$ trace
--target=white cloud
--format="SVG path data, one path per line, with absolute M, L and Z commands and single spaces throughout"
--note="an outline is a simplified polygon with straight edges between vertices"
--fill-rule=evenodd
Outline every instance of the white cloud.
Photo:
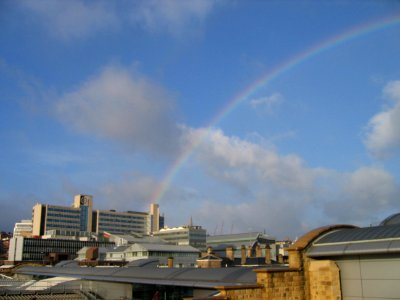
M 386 85 L 384 92 L 385 96 L 392 100 L 392 104 L 381 112 L 371 118 L 368 125 L 368 130 L 365 143 L 371 154 L 378 158 L 382 158 L 393 155 L 398 154 L 400 150 L 400 81 L 392 81 Z
M 222 1 L 208 0 L 193 0 L 189 1 L 173 0 L 167 0 L 163 1 L 155 0 L 144 0 L 146 1 L 141 1 L 133 8 L 131 16 L 133 22 L 152 32 L 166 32 L 175 36 L 179 36 L 187 32 L 192 32 L 200 28 L 206 18 L 210 13 L 217 3 Z
M 282 155 L 270 147 L 266 148 L 239 138 L 226 136 L 222 131 L 214 129 L 187 129 L 185 138 L 192 144 L 201 139 L 203 140 L 194 153 L 193 157 L 198 163 L 197 170 L 203 170 L 209 177 L 209 187 L 206 192 L 195 194 L 199 204 L 194 216 L 198 224 L 204 224 L 212 232 L 223 223 L 227 234 L 233 223 L 235 233 L 251 230 L 264 230 L 279 237 L 302 234 L 313 228 L 331 223 L 346 223 L 366 225 L 392 212 L 400 195 L 400 189 L 393 176 L 383 169 L 374 167 L 363 167 L 348 173 L 340 173 L 333 170 L 307 167 L 301 158 L 296 155 Z M 181 203 L 182 207 L 189 203 Z
M 272 95 L 254 99 L 251 99 L 249 102 L 252 108 L 257 110 L 261 109 L 263 112 L 270 113 L 274 112 L 283 102 L 284 100 L 283 96 L 279 93 L 274 93 Z
M 68 127 L 82 133 L 116 141 L 134 150 L 143 150 L 158 154 L 171 154 L 178 146 L 178 130 L 173 119 L 173 97 L 160 86 L 139 75 L 134 75 L 126 69 L 110 65 L 95 77 L 86 81 L 77 89 L 64 95 L 56 102 L 55 109 L 56 116 Z
M 64 40 L 69 40 L 75 38 L 81 38 L 86 37 L 101 30 L 108 30 L 119 26 L 118 18 L 112 6 L 108 2 L 102 1 L 91 1 L 89 2 L 77 0 L 60 0 L 56 1 L 48 0 L 41 0 L 39 1 L 23 1 L 19 2 L 21 6 L 29 11 L 34 19 L 45 26 L 48 31 L 55 37 Z
M 186 33 L 195 33 L 201 29 L 204 22 L 207 17 L 212 11 L 216 5 L 223 1 L 211 0 L 193 0 L 189 1 L 173 0 L 145 0 L 129 2 L 106 1 L 102 0 L 95 1 L 73 0 L 61 0 L 55 1 L 49 0 L 31 1 L 27 0 L 20 2 L 21 7 L 28 12 L 32 20 L 40 24 L 54 37 L 63 40 L 69 40 L 79 38 L 84 38 L 102 31 L 116 30 L 124 26 L 137 26 L 151 32 L 157 32 L 170 34 L 174 36 L 181 36 Z

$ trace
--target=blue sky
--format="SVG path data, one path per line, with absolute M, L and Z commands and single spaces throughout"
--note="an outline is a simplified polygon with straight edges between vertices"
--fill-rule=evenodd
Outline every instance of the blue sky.
M 11 230 L 15 222 L 30 217 L 35 202 L 70 205 L 75 194 L 92 194 L 97 209 L 136 210 L 145 211 L 163 184 L 166 188 L 157 200 L 169 226 L 188 224 L 190 218 L 213 234 L 249 231 L 265 231 L 280 238 L 298 236 L 315 227 L 335 223 L 347 223 L 365 226 L 378 223 L 387 216 L 400 210 L 400 4 L 395 1 L 171 1 L 56 1 L 2 1 L 0 5 L 0 121 L 0 229 Z M 297 56 L 327 40 L 333 41 L 322 51 L 318 51 L 252 90 L 228 113 L 220 114 L 231 102 L 261 78 Z M 351 32 L 355 27 L 360 30 L 340 43 L 335 43 L 335 37 Z M 375 30 L 369 30 L 369 24 L 376 24 Z

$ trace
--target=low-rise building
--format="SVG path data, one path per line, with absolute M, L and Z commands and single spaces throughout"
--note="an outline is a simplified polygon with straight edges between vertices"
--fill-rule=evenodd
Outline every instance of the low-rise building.
M 116 247 L 107 251 L 105 260 L 114 261 L 126 261 L 128 262 L 143 259 L 157 259 L 160 266 L 168 266 L 168 263 L 172 264 L 177 267 L 192 267 L 196 266 L 196 261 L 199 257 L 200 251 L 190 246 L 182 246 L 166 244 L 142 243 L 144 244 L 134 243 L 136 244 Z
M 160 229 L 159 231 L 153 233 L 154 236 L 161 238 L 173 244 L 178 245 L 189 245 L 195 248 L 202 250 L 206 250 L 206 238 L 207 234 L 206 230 L 200 226 L 186 225 L 185 226 L 169 228 L 168 227 Z
M 10 240 L 10 245 L 8 253 L 8 261 L 15 263 L 16 262 L 31 262 L 54 263 L 63 260 L 67 260 L 76 259 L 78 251 L 84 247 L 110 247 L 115 245 L 109 242 L 89 241 L 58 239 L 41 239 L 35 238 L 15 237 Z
M 15 223 L 13 234 L 14 237 L 18 236 L 31 237 L 32 235 L 32 221 L 31 219 L 29 220 L 22 220 L 19 222 Z
M 277 260 L 275 241 L 275 237 L 263 233 L 253 232 L 245 233 L 207 236 L 207 247 L 211 247 L 214 254 L 222 258 L 229 256 L 230 260 L 243 260 L 243 255 L 247 258 L 253 258 L 270 256 L 270 258 L 273 262 Z M 226 250 L 230 248 L 230 252 Z

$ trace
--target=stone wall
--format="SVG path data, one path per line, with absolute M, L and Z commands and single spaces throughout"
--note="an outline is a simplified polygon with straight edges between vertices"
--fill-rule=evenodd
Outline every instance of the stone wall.
M 245 285 L 240 287 L 236 286 L 229 287 L 227 286 L 218 286 L 217 288 L 219 289 L 221 293 L 220 297 L 223 299 L 236 300 L 250 300 L 252 299 L 257 300 L 264 299 L 262 294 L 262 290 L 261 286 L 257 285 Z
M 304 289 L 304 277 L 302 272 L 298 269 L 256 269 L 255 271 L 257 274 L 257 283 L 263 286 L 262 290 L 262 294 L 260 299 L 277 300 L 291 299 L 294 300 L 305 300 Z
M 340 276 L 339 269 L 334 261 L 326 260 L 310 260 L 308 267 L 309 285 L 310 300 L 326 299 L 327 300 L 341 300 Z

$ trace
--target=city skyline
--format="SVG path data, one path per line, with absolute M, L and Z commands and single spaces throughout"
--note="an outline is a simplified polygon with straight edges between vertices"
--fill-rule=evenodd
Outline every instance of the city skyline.
M 0 230 L 12 230 L 14 223 L 29 217 L 35 202 L 70 205 L 74 194 L 91 194 L 99 209 L 146 211 L 150 203 L 158 203 L 169 227 L 187 224 L 190 217 L 210 233 L 264 231 L 277 237 L 296 236 L 318 226 L 337 223 L 347 223 L 365 226 L 378 223 L 389 215 L 399 211 L 400 185 L 400 59 L 400 4 L 392 1 L 314 2 L 310 1 L 121 1 L 4 1 L 0 6 L 0 67 L 1 123 L 0 136 L 2 140 L 0 184 Z

